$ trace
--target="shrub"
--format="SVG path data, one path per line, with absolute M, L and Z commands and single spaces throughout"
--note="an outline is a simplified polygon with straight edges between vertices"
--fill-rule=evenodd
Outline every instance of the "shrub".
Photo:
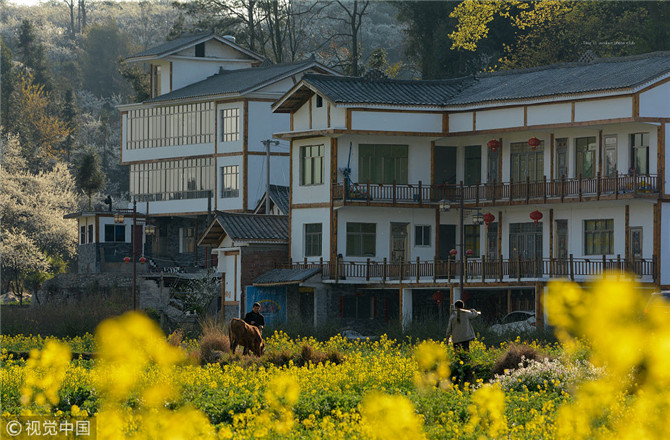
M 184 334 L 183 329 L 177 329 L 170 334 L 167 339 L 168 343 L 173 346 L 181 346 L 182 342 L 183 342 Z
M 503 354 L 499 356 L 490 372 L 494 375 L 499 375 L 504 374 L 506 370 L 512 370 L 528 366 L 531 361 L 539 361 L 545 358 L 546 356 L 538 351 L 538 350 L 528 345 L 515 343 L 509 345 Z
M 199 344 L 200 358 L 202 363 L 219 362 L 220 354 L 214 352 L 230 353 L 230 340 L 223 327 L 223 326 L 214 320 L 207 319 L 201 323 L 202 329 L 202 334 L 199 340 Z
M 591 364 L 587 362 L 580 362 L 567 366 L 555 359 L 544 358 L 542 361 L 521 359 L 523 366 L 513 370 L 507 370 L 504 374 L 495 376 L 490 382 L 499 383 L 504 390 L 525 391 L 524 389 L 536 391 L 546 389 L 559 392 L 563 391 L 568 392 L 576 384 L 585 380 L 593 380 L 602 374 L 602 370 L 597 369 Z

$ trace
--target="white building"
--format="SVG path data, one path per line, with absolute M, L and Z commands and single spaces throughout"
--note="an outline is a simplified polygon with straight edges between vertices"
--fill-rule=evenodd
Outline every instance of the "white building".
M 126 61 L 144 63 L 151 72 L 151 98 L 145 102 L 118 106 L 121 112 L 121 162 L 130 166 L 130 198 L 137 202 L 138 210 L 147 215 L 158 231 L 148 239 L 145 252 L 149 261 L 159 267 L 211 266 L 210 251 L 196 244 L 214 211 L 239 212 L 252 212 L 266 191 L 266 171 L 269 147 L 270 182 L 287 186 L 289 179 L 288 142 L 263 143 L 275 132 L 288 130 L 290 118 L 286 115 L 272 114 L 270 106 L 308 72 L 335 73 L 312 59 L 296 63 L 274 64 L 268 62 L 259 55 L 236 44 L 233 37 L 221 37 L 211 33 L 187 35 L 132 56 Z
M 632 271 L 644 285 L 670 288 L 670 185 L 665 178 L 670 158 L 665 152 L 670 142 L 670 53 L 656 53 L 633 57 L 604 59 L 586 63 L 561 64 L 532 69 L 484 74 L 455 80 L 421 81 L 390 80 L 376 74 L 361 78 L 307 75 L 272 106 L 275 114 L 290 115 L 290 130 L 276 133 L 275 138 L 290 141 L 290 257 L 295 267 L 319 267 L 323 282 L 314 290 L 316 311 L 349 319 L 409 319 L 436 315 L 439 303 L 461 298 L 490 316 L 501 316 L 511 310 L 537 310 L 539 326 L 544 315 L 540 297 L 548 279 L 566 277 L 581 281 L 602 273 L 604 268 Z

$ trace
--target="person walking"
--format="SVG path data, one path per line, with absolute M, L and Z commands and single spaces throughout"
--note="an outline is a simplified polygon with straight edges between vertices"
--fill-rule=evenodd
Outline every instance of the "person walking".
M 468 352 L 470 341 L 475 339 L 475 334 L 470 320 L 477 318 L 482 313 L 473 309 L 465 309 L 463 300 L 457 300 L 454 304 L 454 309 L 451 314 L 449 320 L 446 335 L 447 339 L 451 339 L 455 350 L 462 350 Z

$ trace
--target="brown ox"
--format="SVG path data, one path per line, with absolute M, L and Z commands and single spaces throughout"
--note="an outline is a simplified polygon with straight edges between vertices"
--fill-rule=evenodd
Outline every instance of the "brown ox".
M 245 347 L 243 353 L 246 356 L 250 350 L 259 357 L 262 355 L 265 346 L 259 328 L 248 324 L 241 319 L 233 318 L 230 323 L 229 328 L 229 335 L 231 351 L 234 354 L 238 345 Z

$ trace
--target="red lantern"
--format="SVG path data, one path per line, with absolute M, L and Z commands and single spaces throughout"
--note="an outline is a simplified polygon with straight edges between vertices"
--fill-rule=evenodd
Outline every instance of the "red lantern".
M 127 256 L 126 257 L 125 256 L 123 260 L 125 263 L 129 263 L 131 260 L 131 258 Z
M 468 256 L 472 256 L 474 254 L 473 250 L 469 249 L 467 250 L 466 251 L 466 255 Z
M 449 252 L 451 256 L 456 256 L 458 252 L 456 249 L 451 249 Z
M 495 220 L 495 216 L 494 215 L 490 213 L 486 213 L 483 217 L 484 222 L 488 228 L 489 225 Z
M 541 144 L 541 140 L 535 137 L 533 137 L 528 140 L 528 144 L 531 146 L 532 150 L 536 150 L 537 147 Z
M 500 141 L 496 139 L 491 139 L 493 140 L 488 141 L 487 146 L 492 150 L 490 151 L 494 152 L 499 148 L 501 147 L 501 143 Z
M 434 292 L 432 296 L 432 299 L 436 301 L 438 305 L 438 307 L 445 298 L 445 294 L 440 291 L 439 290 L 435 292 Z
M 535 223 L 537 226 L 539 219 L 540 221 L 543 217 L 543 215 L 540 211 L 536 210 L 530 213 L 530 217 Z
M 146 262 L 146 258 L 143 256 L 141 257 L 140 257 L 138 261 L 142 264 L 144 264 Z

